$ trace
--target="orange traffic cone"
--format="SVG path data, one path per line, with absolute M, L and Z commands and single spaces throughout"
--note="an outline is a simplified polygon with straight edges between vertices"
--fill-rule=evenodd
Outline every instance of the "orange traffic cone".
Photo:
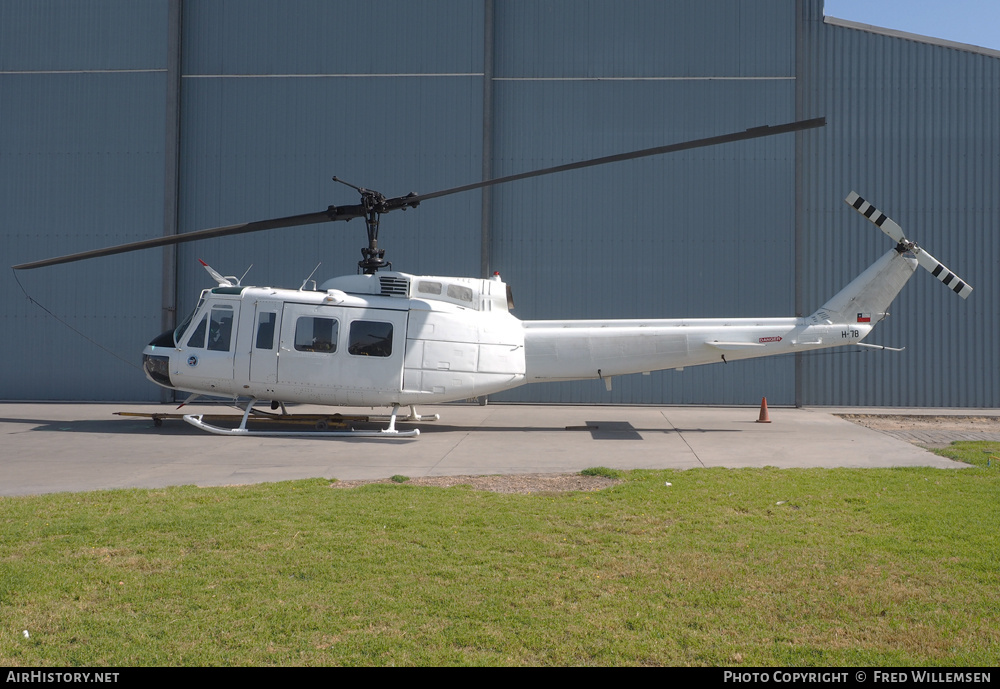
M 768 412 L 766 397 L 762 397 L 762 399 L 759 416 L 757 423 L 771 423 Z

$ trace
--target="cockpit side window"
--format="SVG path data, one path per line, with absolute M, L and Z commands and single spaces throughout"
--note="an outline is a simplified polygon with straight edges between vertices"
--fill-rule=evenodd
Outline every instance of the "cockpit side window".
M 233 307 L 229 305 L 218 305 L 212 307 L 208 341 L 208 349 L 214 351 L 230 351 L 234 317 Z
M 205 315 L 201 320 L 188 339 L 187 346 L 194 348 L 199 348 L 203 349 L 205 346 L 205 342 L 207 329 L 208 315 Z

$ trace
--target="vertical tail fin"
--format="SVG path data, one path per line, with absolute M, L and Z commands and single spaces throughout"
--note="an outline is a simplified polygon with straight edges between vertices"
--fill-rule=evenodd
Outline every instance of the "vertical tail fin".
M 892 249 L 883 256 L 821 307 L 813 316 L 819 320 L 837 323 L 877 323 L 887 315 L 889 306 L 915 271 L 918 262 L 911 256 Z

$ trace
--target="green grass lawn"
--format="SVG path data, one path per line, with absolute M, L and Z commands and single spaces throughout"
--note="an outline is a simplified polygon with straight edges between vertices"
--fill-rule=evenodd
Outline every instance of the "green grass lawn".
M 1000 542 L 997 536 L 1000 443 L 962 443 L 946 453 L 974 464 L 969 469 L 627 471 L 620 485 L 594 493 L 511 495 L 390 483 L 337 491 L 321 480 L 238 487 L 115 491 L 0 499 L 0 665 L 482 665 L 591 664 L 748 665 L 996 665 L 1000 660 Z

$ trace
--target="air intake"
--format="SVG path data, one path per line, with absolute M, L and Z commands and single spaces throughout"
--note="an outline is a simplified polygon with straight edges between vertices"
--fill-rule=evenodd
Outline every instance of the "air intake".
M 408 296 L 409 288 L 409 280 L 402 278 L 387 276 L 379 276 L 381 292 L 381 296 Z

